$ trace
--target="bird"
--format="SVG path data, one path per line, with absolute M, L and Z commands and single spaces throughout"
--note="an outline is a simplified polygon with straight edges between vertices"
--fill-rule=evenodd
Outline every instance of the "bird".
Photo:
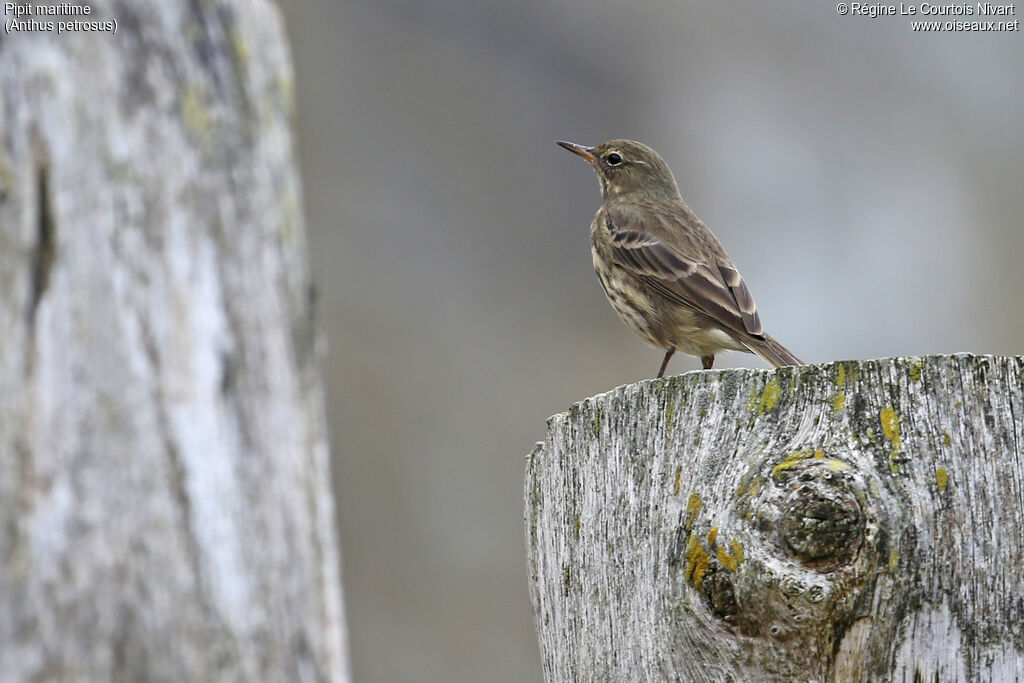
M 739 272 L 716 237 L 683 201 L 675 178 L 663 158 L 651 148 L 633 140 L 615 139 L 592 147 L 560 140 L 557 144 L 588 161 L 597 173 L 603 201 L 591 224 L 590 236 L 594 269 L 610 304 L 628 327 L 654 347 L 666 350 L 657 377 L 663 377 L 669 361 L 676 351 L 700 357 L 705 370 L 713 368 L 715 356 L 728 349 L 756 354 L 774 367 L 805 365 L 802 361 L 765 332 L 754 299 Z

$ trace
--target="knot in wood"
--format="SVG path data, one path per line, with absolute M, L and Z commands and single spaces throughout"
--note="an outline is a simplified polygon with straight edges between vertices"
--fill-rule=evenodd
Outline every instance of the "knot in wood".
M 714 567 L 706 574 L 701 583 L 701 587 L 712 611 L 715 615 L 727 621 L 732 621 L 739 609 L 735 593 L 735 589 L 732 579 L 727 571 Z
M 826 476 L 808 476 L 811 472 L 804 472 L 799 484 L 786 501 L 780 521 L 780 532 L 785 548 L 797 559 L 806 566 L 819 570 L 830 570 L 853 561 L 864 537 L 864 517 L 853 493 L 844 487 L 842 477 Z

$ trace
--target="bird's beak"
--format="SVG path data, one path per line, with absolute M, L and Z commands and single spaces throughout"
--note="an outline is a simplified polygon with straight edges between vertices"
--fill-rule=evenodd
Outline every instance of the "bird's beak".
M 594 147 L 588 147 L 574 143 L 563 141 L 557 141 L 558 145 L 582 157 L 592 164 L 597 162 L 597 157 L 593 154 Z

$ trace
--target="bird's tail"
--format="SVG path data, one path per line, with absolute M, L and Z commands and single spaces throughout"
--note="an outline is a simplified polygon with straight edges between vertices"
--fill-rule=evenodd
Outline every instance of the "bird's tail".
M 769 335 L 766 333 L 760 338 L 744 340 L 744 343 L 755 353 L 774 367 L 791 366 L 801 366 L 806 364 L 799 359 Z

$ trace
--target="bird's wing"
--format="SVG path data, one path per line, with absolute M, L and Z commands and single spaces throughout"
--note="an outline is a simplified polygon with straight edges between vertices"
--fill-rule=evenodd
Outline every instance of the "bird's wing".
M 764 332 L 754 301 L 738 270 L 730 264 L 717 242 L 703 245 L 691 238 L 689 242 L 696 246 L 693 256 L 684 255 L 645 227 L 645 212 L 609 209 L 604 216 L 610 234 L 613 257 L 625 268 L 668 299 L 700 311 L 730 329 L 756 337 L 762 336 Z M 654 231 L 662 232 L 664 227 L 651 225 Z M 708 239 L 715 240 L 708 232 Z M 660 217 L 657 222 L 667 220 Z

